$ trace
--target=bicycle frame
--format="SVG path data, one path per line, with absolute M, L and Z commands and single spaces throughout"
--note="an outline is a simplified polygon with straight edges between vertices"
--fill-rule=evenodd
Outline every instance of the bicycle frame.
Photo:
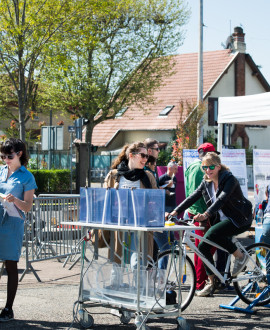
M 186 254 L 185 249 L 185 245 L 189 246 L 190 249 L 200 257 L 203 262 L 213 273 L 215 275 L 219 278 L 222 283 L 227 283 L 228 281 L 233 282 L 241 281 L 242 279 L 246 279 L 246 275 L 242 278 L 236 278 L 238 279 L 230 278 L 228 277 L 230 264 L 231 260 L 231 254 L 229 254 L 226 265 L 225 269 L 224 276 L 217 270 L 215 266 L 211 263 L 206 258 L 199 250 L 191 240 L 190 237 L 196 238 L 210 245 L 226 252 L 229 253 L 228 251 L 219 245 L 209 240 L 204 237 L 198 235 L 193 232 L 187 231 L 185 231 L 182 242 L 182 249 Z M 244 247 L 237 239 L 238 238 L 233 237 L 233 240 L 237 247 L 243 251 L 254 264 L 255 267 L 261 272 L 260 268 L 259 268 L 249 255 L 245 248 Z

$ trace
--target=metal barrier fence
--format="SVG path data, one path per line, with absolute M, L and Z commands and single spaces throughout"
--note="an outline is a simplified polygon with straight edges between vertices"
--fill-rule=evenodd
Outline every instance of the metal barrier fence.
M 79 211 L 80 195 L 57 195 L 45 194 L 35 198 L 31 212 L 27 212 L 25 224 L 24 247 L 22 255 L 25 257 L 26 263 L 25 269 L 21 276 L 20 281 L 22 280 L 27 271 L 32 271 L 39 282 L 41 281 L 34 269 L 32 264 L 35 262 L 47 260 L 55 258 L 60 262 L 62 258 L 66 258 L 64 265 L 65 265 L 69 257 L 80 254 L 81 241 L 82 237 L 82 231 L 80 227 L 72 225 L 72 221 L 78 221 Z M 62 225 L 62 221 L 70 221 L 71 225 Z

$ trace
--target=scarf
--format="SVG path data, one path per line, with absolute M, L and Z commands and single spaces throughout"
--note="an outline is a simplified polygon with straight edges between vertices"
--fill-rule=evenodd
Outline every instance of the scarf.
M 122 161 L 118 166 L 117 169 L 117 174 L 118 176 L 122 176 L 122 175 L 128 180 L 132 181 L 136 181 L 140 180 L 146 188 L 150 189 L 152 188 L 151 183 L 144 169 L 135 169 L 131 170 L 128 166 L 126 161 Z

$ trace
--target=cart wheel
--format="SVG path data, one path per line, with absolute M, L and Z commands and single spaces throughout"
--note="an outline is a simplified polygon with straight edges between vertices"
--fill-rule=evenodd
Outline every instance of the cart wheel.
M 85 310 L 80 310 L 79 312 L 80 318 L 79 322 L 82 327 L 86 329 L 92 327 L 94 324 L 94 320 L 92 316 Z
M 120 322 L 123 324 L 129 324 L 129 323 L 131 319 L 132 318 L 123 314 L 120 316 Z

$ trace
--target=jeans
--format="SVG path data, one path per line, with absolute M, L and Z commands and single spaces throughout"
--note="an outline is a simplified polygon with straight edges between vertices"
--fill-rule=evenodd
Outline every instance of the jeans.
M 130 237 L 130 248 L 129 246 L 130 252 L 130 266 L 132 270 L 137 269 L 138 261 L 138 255 L 137 251 L 138 245 L 137 232 L 131 232 Z M 154 246 L 153 232 L 148 232 L 147 235 L 148 244 L 147 247 L 144 248 L 147 249 L 147 259 L 148 263 L 152 263 L 153 253 L 153 244 Z M 142 260 L 140 256 L 140 265 L 142 264 Z M 140 252 L 142 246 L 141 246 L 139 250 Z
M 154 232 L 154 239 L 156 243 L 158 246 L 160 252 L 162 252 L 171 248 L 171 247 L 168 240 L 168 233 L 170 236 L 170 240 L 173 245 L 174 239 L 174 237 L 173 232 L 169 232 L 165 231 L 163 232 Z M 168 257 L 165 257 L 158 261 L 158 268 L 163 269 L 167 269 Z

